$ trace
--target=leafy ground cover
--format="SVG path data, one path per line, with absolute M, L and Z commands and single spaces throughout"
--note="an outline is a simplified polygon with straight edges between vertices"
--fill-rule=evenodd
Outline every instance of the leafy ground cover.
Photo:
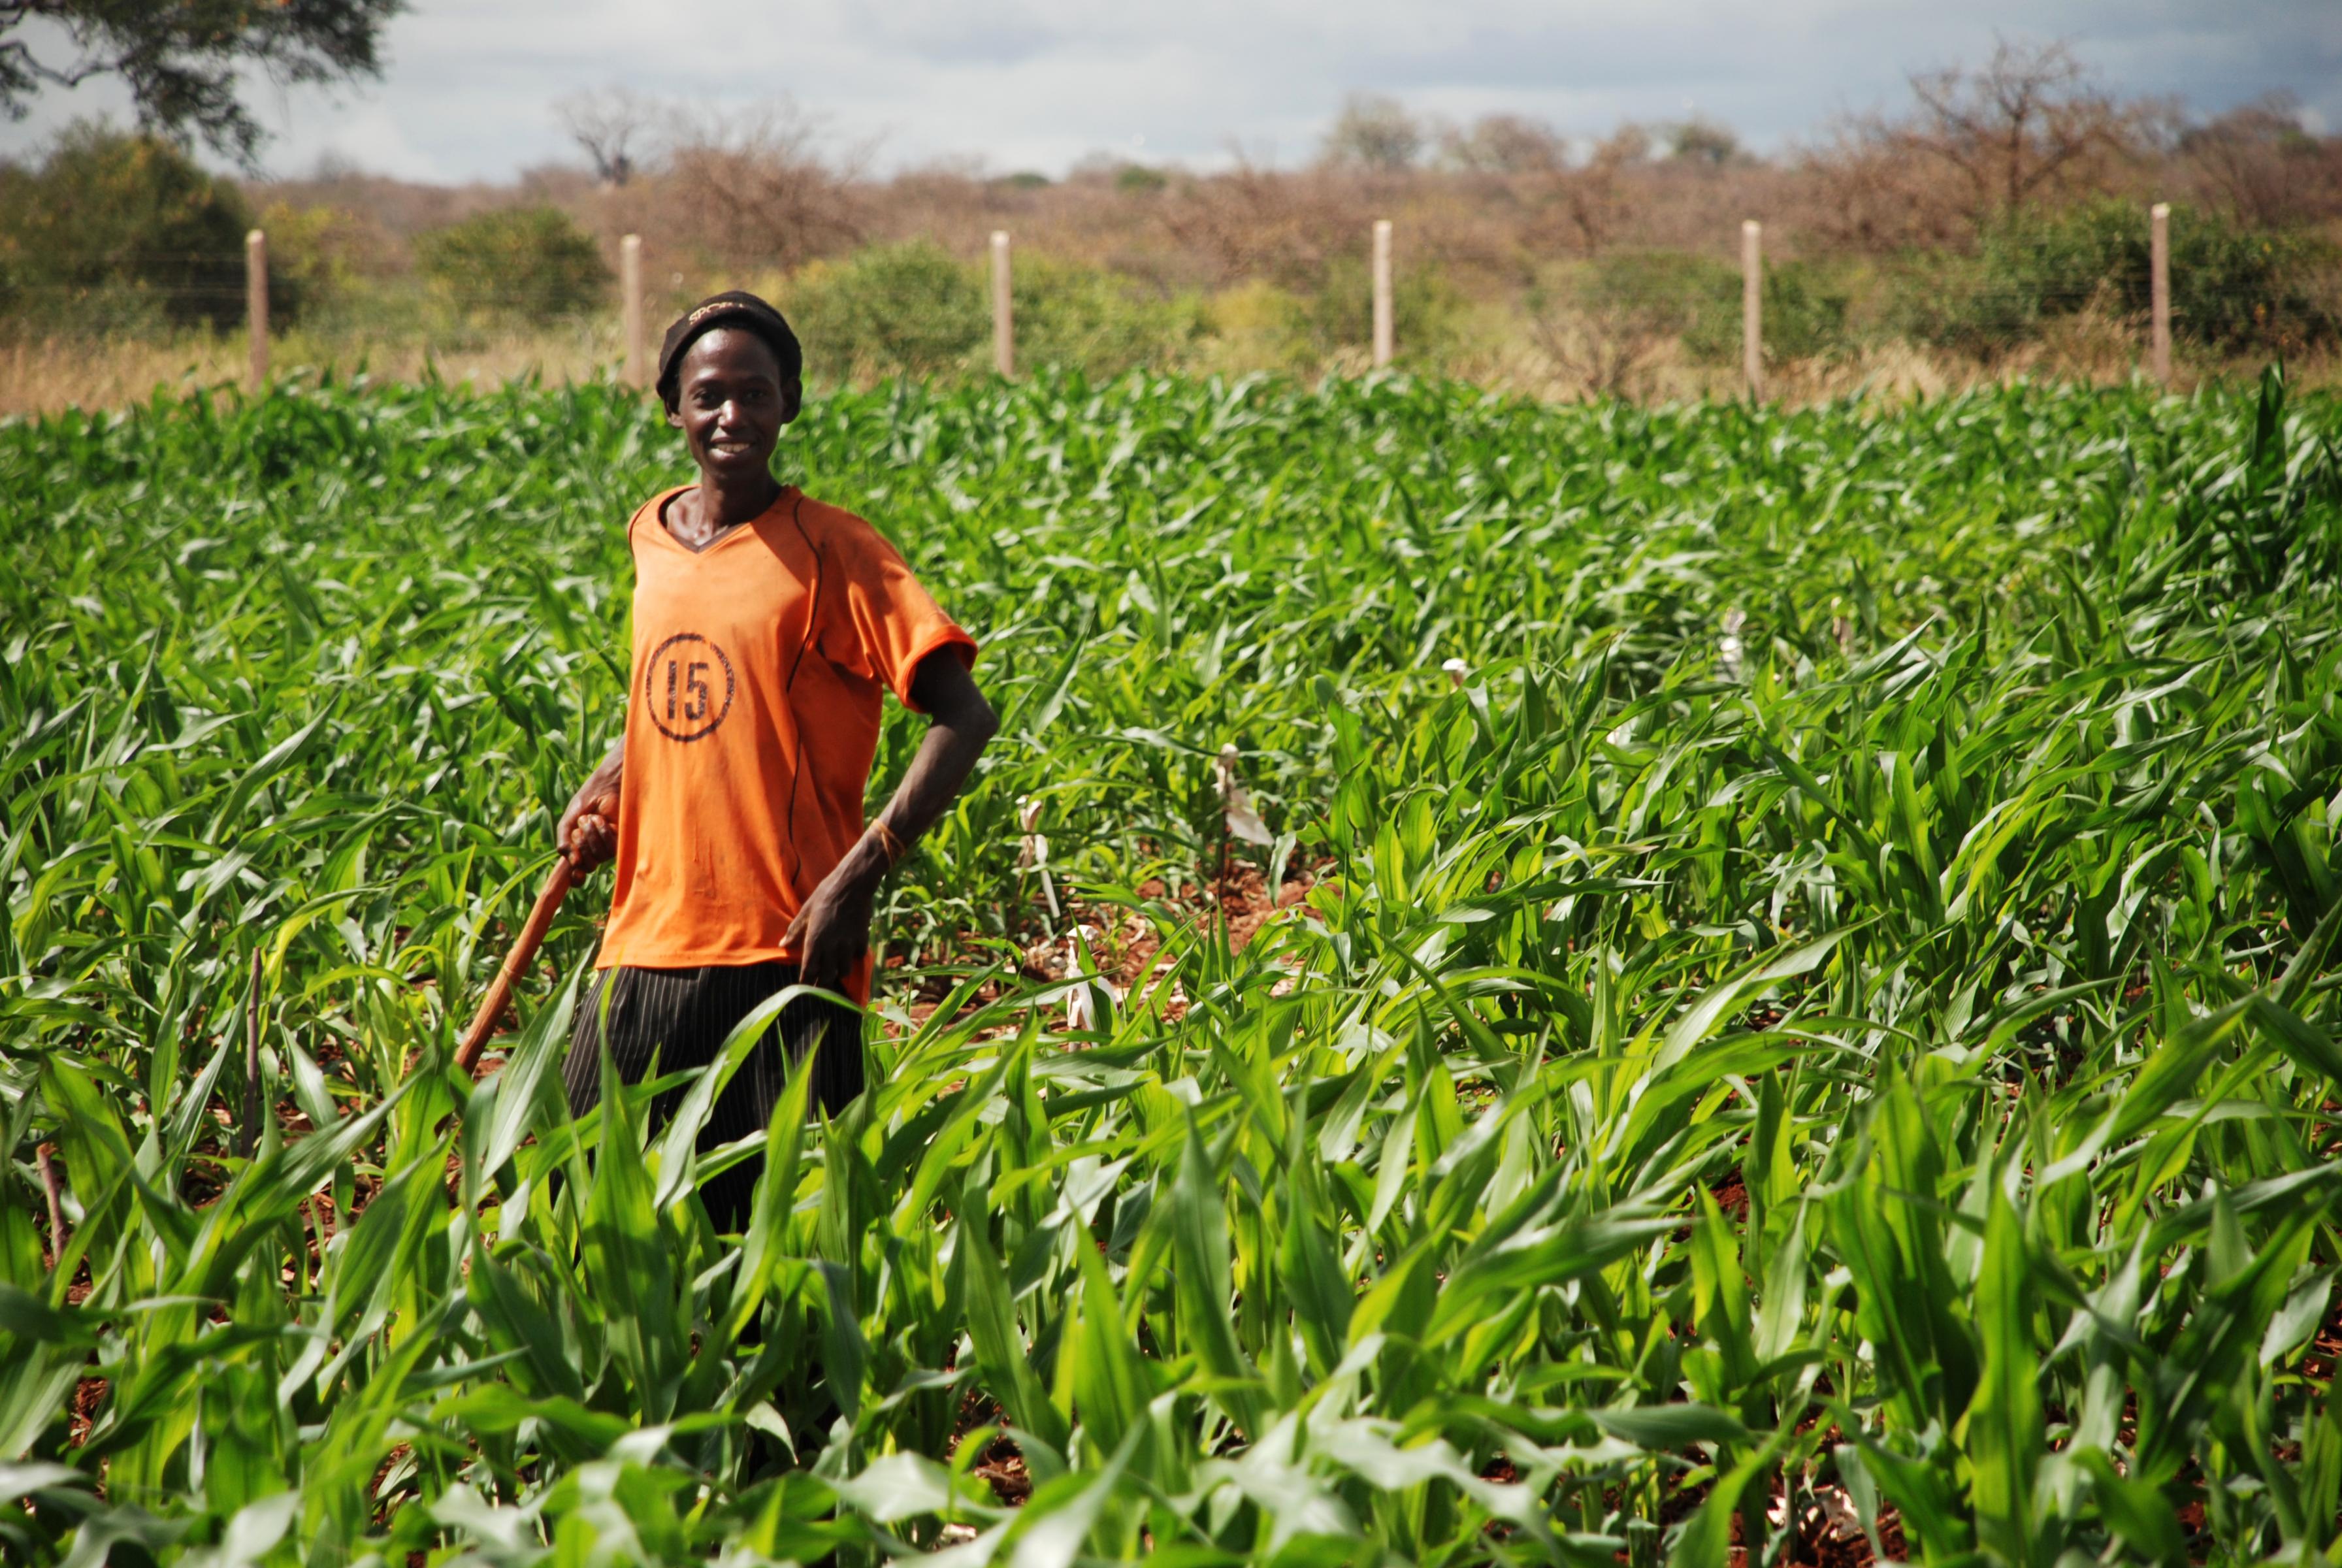
M 572 899 L 493 1076 L 455 1075 L 450 1040 L 547 863 L 550 817 L 621 717 L 626 509 L 676 470 L 670 434 L 615 390 L 317 386 L 0 427 L 0 1539 L 11 1562 L 248 1563 L 868 1561 L 911 1552 L 1024 1568 L 1151 1553 L 1176 1563 L 2309 1561 L 2342 1534 L 2342 1412 L 2333 1401 L 2342 779 L 2342 406 L 2287 401 L 2273 375 L 2255 396 L 2018 388 L 1903 407 L 1556 409 L 1404 379 L 1299 386 L 1154 379 L 845 394 L 815 403 L 783 449 L 811 488 L 876 518 L 987 645 L 982 673 L 1007 722 L 981 777 L 891 891 L 872 1092 L 835 1125 L 776 1118 L 752 1224 L 719 1238 L 696 1198 L 695 1106 L 653 1135 L 638 1092 L 573 1124 L 554 1074 L 603 891 Z M 880 757 L 883 789 L 914 738 L 896 723 Z

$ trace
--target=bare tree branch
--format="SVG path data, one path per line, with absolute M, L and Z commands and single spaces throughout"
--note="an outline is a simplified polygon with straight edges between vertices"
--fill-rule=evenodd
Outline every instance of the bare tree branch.
M 598 178 L 606 185 L 624 187 L 638 171 L 659 125 L 672 115 L 660 105 L 619 85 L 571 94 L 555 104 L 555 115 L 567 135 L 586 155 Z
M 1840 235 L 1873 244 L 1936 243 L 1959 236 L 1972 238 L 1993 223 L 2070 190 L 2106 185 L 2113 168 L 2144 155 L 2157 106 L 2148 101 L 2119 102 L 2101 88 L 2066 43 L 2029 45 L 2001 39 L 1985 64 L 1915 73 L 1908 79 L 1913 106 L 1898 118 L 1876 114 L 1842 123 L 1835 144 L 1808 160 L 1833 187 Z M 1939 175 L 1948 169 L 1956 193 L 1947 203 Z
M 278 84 L 320 83 L 380 74 L 379 38 L 383 27 L 406 0 L 15 0 L 0 6 L 0 114 L 21 120 L 43 88 L 74 86 L 100 76 L 118 76 L 128 88 L 142 128 L 177 140 L 199 140 L 250 165 L 266 135 L 239 98 L 241 70 L 256 65 Z M 15 32 L 34 20 L 47 23 L 62 33 L 73 56 L 68 63 L 42 57 Z

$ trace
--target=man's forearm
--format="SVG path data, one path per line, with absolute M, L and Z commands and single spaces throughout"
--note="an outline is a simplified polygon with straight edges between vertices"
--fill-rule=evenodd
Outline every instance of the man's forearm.
M 938 820 L 960 791 L 998 724 L 988 705 L 978 704 L 976 712 L 937 717 L 925 735 L 901 784 L 875 820 L 905 851 Z M 891 857 L 880 833 L 871 832 L 856 843 L 846 858 L 847 874 L 875 883 L 890 868 Z
M 891 866 L 941 816 L 962 788 L 999 724 L 996 714 L 954 652 L 943 651 L 924 661 L 914 679 L 911 696 L 931 715 L 931 724 L 900 784 L 863 837 L 853 846 L 841 868 L 856 884 L 873 889 Z
M 931 715 L 931 723 L 900 785 L 874 822 L 800 908 L 786 936 L 807 983 L 828 986 L 839 982 L 867 950 L 869 924 L 876 889 L 886 874 L 916 839 L 947 809 L 998 726 L 997 719 L 952 649 L 923 660 L 908 693 L 913 704 Z

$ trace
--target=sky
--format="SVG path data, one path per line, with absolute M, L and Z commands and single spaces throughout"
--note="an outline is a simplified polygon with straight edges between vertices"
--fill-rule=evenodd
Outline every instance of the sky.
M 2312 130 L 2342 129 L 2342 0 L 805 0 L 786 5 L 744 0 L 418 0 L 387 29 L 382 80 L 324 90 L 257 84 L 247 100 L 275 135 L 263 158 L 268 173 L 299 176 L 331 162 L 419 181 L 504 181 L 533 165 L 579 161 L 553 113 L 565 95 L 616 85 L 688 105 L 728 110 L 787 98 L 839 149 L 859 149 L 878 172 L 936 162 L 1059 175 L 1086 157 L 1219 167 L 1236 156 L 1288 165 L 1307 160 L 1347 92 L 1374 91 L 1458 122 L 1499 110 L 1539 118 L 1573 135 L 1596 135 L 1629 118 L 1649 122 L 1704 115 L 1731 126 L 1756 151 L 1773 153 L 1823 130 L 1835 115 L 1900 103 L 1907 72 L 1983 58 L 1999 35 L 2032 43 L 2062 38 L 2116 91 L 2175 96 L 2207 115 L 2279 89 L 2297 96 Z M 119 89 L 104 85 L 45 95 L 25 122 L 0 124 L 0 156 L 25 156 L 73 117 L 126 113 Z

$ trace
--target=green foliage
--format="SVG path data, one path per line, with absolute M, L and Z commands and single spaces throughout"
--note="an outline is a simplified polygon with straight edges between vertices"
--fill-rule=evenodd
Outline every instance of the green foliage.
M 1799 259 L 1767 263 L 1761 285 L 1763 353 L 1767 364 L 1817 358 L 1849 347 L 1848 314 L 1851 294 L 1838 268 Z M 1742 343 L 1740 279 L 1734 270 L 1729 289 L 1696 317 L 1685 340 L 1694 357 L 1713 364 L 1737 363 Z
M 542 325 L 598 308 L 607 296 L 612 276 L 594 240 L 558 207 L 543 205 L 491 210 L 419 235 L 415 243 L 416 270 L 441 302 L 463 318 Z
M 784 305 L 805 337 L 810 375 L 866 383 L 896 375 L 954 380 L 990 369 L 991 317 L 984 267 L 960 262 L 932 242 L 922 240 L 866 248 L 842 261 L 814 264 L 790 278 L 782 292 Z M 1012 275 L 1012 305 L 1019 370 L 1063 367 L 1106 378 L 1131 368 L 1170 365 L 1200 327 L 1193 302 L 1143 298 L 1128 282 L 1099 268 L 1026 252 L 1016 255 Z
M 379 74 L 376 44 L 383 26 L 406 5 L 403 0 L 45 0 L 0 9 L 0 112 L 19 118 L 39 92 L 62 81 L 114 75 L 128 92 L 143 128 L 175 139 L 194 136 L 249 164 L 265 135 L 238 98 L 252 72 L 280 85 L 322 83 Z M 20 31 L 32 19 L 47 29 L 27 39 Z
M 1652 335 L 1675 335 L 1697 344 L 1701 356 L 1720 361 L 1738 355 L 1740 272 L 1725 263 L 1702 254 L 1669 249 L 1608 252 L 1594 259 L 1576 279 L 1576 302 L 1591 313 L 1621 321 Z
M 1329 259 L 1311 293 L 1299 296 L 1302 352 L 1322 363 L 1338 353 L 1360 354 L 1372 345 L 1372 281 L 1369 260 L 1361 253 L 1346 252 Z M 1394 353 L 1400 365 L 1431 366 L 1456 343 L 1466 303 L 1441 268 L 1428 265 L 1395 265 L 1392 280 Z
M 2059 211 L 2006 218 L 1987 230 L 1973 258 L 1916 257 L 1905 285 L 1902 313 L 1907 328 L 1922 339 L 1987 355 L 2035 338 L 2048 322 L 2096 306 L 2131 323 L 2144 322 L 2151 306 L 2150 228 L 2147 215 L 2135 205 L 2107 196 Z M 2174 338 L 2218 350 L 2287 353 L 2334 340 L 2342 330 L 2342 301 L 2333 293 L 2331 275 L 2337 258 L 2333 245 L 2307 233 L 2254 231 L 2213 212 L 2175 204 L 2168 217 Z
M 278 201 L 262 211 L 255 221 L 266 236 L 270 276 L 272 325 L 289 309 L 300 325 L 313 332 L 347 330 L 363 323 L 418 334 L 425 330 L 426 303 L 412 279 L 387 280 L 379 274 L 384 234 L 345 209 L 325 205 L 297 206 Z
M 1695 361 L 1715 365 L 1737 364 L 1742 351 L 1743 280 L 1739 268 L 1710 256 L 1684 251 L 1630 251 L 1607 254 L 1593 261 L 1576 279 L 1574 294 L 1579 308 L 1650 336 L 1679 336 Z M 1768 363 L 1813 358 L 1842 348 L 1847 345 L 1849 292 L 1833 273 L 1809 261 L 1791 260 L 1767 264 L 1762 283 L 1764 354 Z
M 66 130 L 35 169 L 0 165 L 0 306 L 21 328 L 56 333 L 137 331 L 197 325 L 238 325 L 245 316 L 245 238 L 253 223 L 249 208 L 235 185 L 205 173 L 183 153 L 164 142 L 85 123 Z M 286 286 L 279 310 L 288 318 L 298 312 L 298 293 Z M 272 291 L 287 280 L 272 276 Z
M 1354 92 L 1347 95 L 1322 145 L 1321 156 L 1328 165 L 1351 166 L 1388 173 L 1410 167 L 1426 151 L 1430 142 L 1429 129 L 1396 97 L 1382 94 Z
M 1012 274 L 1012 311 L 1020 367 L 1075 369 L 1095 379 L 1107 379 L 1131 369 L 1175 366 L 1201 329 L 1201 310 L 1194 299 L 1148 297 L 1128 280 L 1104 270 L 1037 254 L 1017 255 Z
M 649 1130 L 650 1084 L 573 1124 L 555 1074 L 607 883 L 572 894 L 488 1081 L 449 1072 L 452 1040 L 547 863 L 552 815 L 622 719 L 626 507 L 679 470 L 656 410 L 615 388 L 299 387 L 0 425 L 0 497 L 14 570 L 0 579 L 0 1551 L 10 1563 L 866 1563 L 960 1541 L 959 1563 L 1721 1563 L 1845 1559 L 1860 1530 L 1876 1555 L 1931 1563 L 2332 1560 L 2342 1511 L 2342 1427 L 2323 1341 L 2335 1286 L 2342 1006 L 2342 408 L 2327 399 L 2013 388 L 1898 407 L 1551 408 L 1412 377 L 1293 385 L 1050 376 L 816 398 L 783 447 L 791 477 L 876 519 L 978 635 L 1003 729 L 973 786 L 887 886 L 871 1092 L 835 1124 L 776 1117 L 746 1233 L 713 1234 L 689 1129 Z M 1277 847 L 1235 846 L 1238 874 L 1294 853 L 1313 884 L 1294 908 L 1217 920 L 1223 744 Z M 1066 916 L 1053 919 L 1018 841 L 1030 799 Z M 1096 966 L 1128 987 L 1076 1031 L 1065 999 Z M 921 725 L 893 714 L 874 790 L 900 777 Z M 1007 1443 L 1032 1486 L 1019 1507 L 988 1483 Z M 250 1026 L 263 1120 L 240 1128 Z
M 816 263 L 792 276 L 779 300 L 805 344 L 808 378 L 816 382 L 871 380 L 892 375 L 931 377 L 963 370 L 989 333 L 989 316 L 979 272 L 928 240 L 864 248 L 842 261 Z

